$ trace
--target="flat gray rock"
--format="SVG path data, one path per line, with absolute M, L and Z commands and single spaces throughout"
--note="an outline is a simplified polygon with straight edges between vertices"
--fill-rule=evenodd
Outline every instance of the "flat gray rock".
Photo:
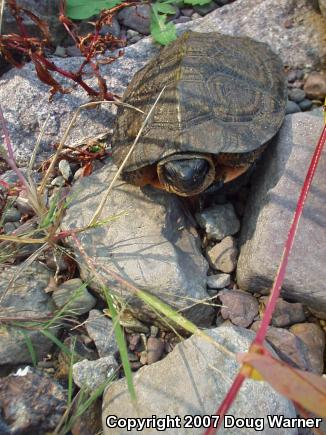
M 111 429 L 106 426 L 106 418 L 111 415 L 123 418 L 127 416 L 131 418 L 148 418 L 154 415 L 158 418 L 169 415 L 173 417 L 177 415 L 181 417 L 181 428 L 167 428 L 166 433 L 170 435 L 189 434 L 203 434 L 204 428 L 184 428 L 184 415 L 214 415 L 217 408 L 223 399 L 239 369 L 239 365 L 234 358 L 217 349 L 214 345 L 195 335 L 176 346 L 174 350 L 163 360 L 152 365 L 140 369 L 134 376 L 133 381 L 136 391 L 139 406 L 136 410 L 132 404 L 125 379 L 115 382 L 106 389 L 103 399 L 102 422 L 104 435 L 113 434 L 117 435 L 134 434 L 139 433 L 134 429 L 129 432 L 120 428 Z M 246 380 L 228 414 L 237 417 L 255 418 L 264 423 L 264 435 L 298 434 L 296 429 L 271 429 L 268 425 L 266 419 L 267 414 L 294 417 L 296 415 L 293 404 L 273 390 L 267 383 L 250 380 Z M 205 331 L 224 347 L 234 353 L 247 351 L 254 334 L 250 331 L 239 327 L 223 326 L 218 328 Z M 219 433 L 226 434 L 256 434 L 255 429 L 221 428 Z M 144 428 L 141 433 L 148 434 L 154 434 L 153 428 Z
M 268 294 L 279 264 L 296 205 L 313 152 L 322 130 L 323 122 L 320 111 L 307 113 L 300 113 L 287 116 L 277 140 L 268 148 L 259 171 L 255 177 L 254 185 L 243 221 L 240 240 L 242 245 L 237 268 L 237 281 L 241 289 Z M 287 299 L 302 302 L 321 312 L 326 312 L 326 270 L 325 266 L 326 250 L 326 154 L 322 153 L 311 190 L 307 199 L 301 221 L 300 221 L 283 286 L 283 296 Z
M 197 234 L 187 220 L 179 199 L 175 196 L 151 188 L 141 189 L 118 180 L 106 203 L 101 216 L 102 220 L 109 217 L 113 218 L 105 225 L 90 229 L 77 235 L 86 253 L 91 259 L 110 290 L 114 291 L 122 297 L 136 313 L 138 318 L 145 321 L 157 317 L 125 285 L 111 276 L 110 270 L 137 287 L 149 291 L 185 314 L 194 322 L 203 325 L 209 325 L 212 319 L 213 308 L 199 302 L 207 297 L 206 284 L 208 265 L 201 253 Z M 72 201 L 69 205 L 63 223 L 65 229 L 81 228 L 88 224 L 91 218 L 116 171 L 114 164 L 109 164 L 99 171 L 76 182 L 71 193 Z M 94 280 L 89 282 L 92 276 L 80 255 L 78 249 L 75 249 L 82 279 L 89 283 L 89 287 L 99 292 L 99 286 Z

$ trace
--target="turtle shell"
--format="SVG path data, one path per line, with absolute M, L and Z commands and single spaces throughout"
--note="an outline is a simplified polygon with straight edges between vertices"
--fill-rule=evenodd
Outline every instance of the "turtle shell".
M 143 123 L 146 116 L 162 89 L 166 86 L 145 127 L 135 148 L 124 167 L 125 172 L 133 171 L 152 164 L 175 153 L 205 153 L 212 154 L 229 153 L 239 160 L 239 154 L 247 156 L 268 142 L 276 133 L 280 127 L 285 114 L 286 96 L 286 83 L 280 58 L 265 44 L 246 37 L 233 37 L 215 32 L 207 33 L 200 33 L 189 31 L 165 48 L 143 68 L 136 73 L 126 90 L 123 101 L 142 110 L 144 114 L 138 112 L 133 109 L 119 106 L 112 141 L 113 159 L 118 166 L 122 163 Z

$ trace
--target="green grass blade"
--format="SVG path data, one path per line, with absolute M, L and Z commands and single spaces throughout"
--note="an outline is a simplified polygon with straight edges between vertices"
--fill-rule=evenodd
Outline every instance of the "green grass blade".
M 33 366 L 36 367 L 38 358 L 34 346 L 30 337 L 24 330 L 20 330 L 21 334 L 24 336 L 24 340 L 31 356 Z
M 126 378 L 127 384 L 131 399 L 136 402 L 136 394 L 132 378 L 132 373 L 128 357 L 128 353 L 127 348 L 125 341 L 123 332 L 118 319 L 118 314 L 114 306 L 113 300 L 111 295 L 106 287 L 102 288 L 104 294 L 112 317 L 115 335 L 121 358 L 122 364 Z

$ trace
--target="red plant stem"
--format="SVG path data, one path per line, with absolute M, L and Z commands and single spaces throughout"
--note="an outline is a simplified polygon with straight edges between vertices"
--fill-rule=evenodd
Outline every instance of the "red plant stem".
M 259 329 L 250 347 L 256 344 L 262 345 L 265 338 L 270 321 L 279 295 L 286 271 L 289 256 L 293 246 L 294 240 L 307 195 L 311 186 L 314 175 L 326 140 L 326 124 L 325 124 L 316 147 L 299 197 L 294 215 L 286 241 L 278 270 L 274 282 L 269 300 Z M 215 415 L 220 415 L 219 428 L 224 416 L 232 404 L 245 378 L 243 374 L 239 372 L 234 380 L 232 385 L 217 411 Z M 211 426 L 203 435 L 214 435 L 218 429 Z
M 240 388 L 245 379 L 245 378 L 244 374 L 238 373 L 234 380 L 223 401 L 220 406 L 216 412 L 216 415 L 220 416 L 217 427 L 216 428 L 212 426 L 211 426 L 206 430 L 204 435 L 214 435 L 218 429 L 222 424 L 224 417 L 226 413 L 230 407 Z

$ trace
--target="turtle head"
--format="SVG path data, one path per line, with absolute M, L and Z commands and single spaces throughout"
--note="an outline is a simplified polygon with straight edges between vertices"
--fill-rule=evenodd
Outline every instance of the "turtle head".
M 209 156 L 198 154 L 190 154 L 176 154 L 160 161 L 157 166 L 157 170 L 160 183 L 164 186 L 165 190 L 175 193 L 181 196 L 191 196 L 199 194 L 207 189 L 211 185 L 215 178 L 215 170 L 213 162 Z

